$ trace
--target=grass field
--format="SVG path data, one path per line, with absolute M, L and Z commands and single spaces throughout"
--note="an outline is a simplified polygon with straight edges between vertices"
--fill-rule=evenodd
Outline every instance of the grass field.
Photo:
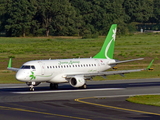
M 43 59 L 47 59 L 51 58 L 54 59 L 73 58 L 77 58 L 81 57 L 82 58 L 91 57 L 95 55 L 100 50 L 105 38 L 106 37 L 101 37 L 94 39 L 83 39 L 75 37 L 39 37 L 13 38 L 0 37 L 0 60 L 1 64 L 0 69 L 0 77 L 1 75 L 0 83 L 13 83 L 17 82 L 14 77 L 14 72 L 7 71 L 6 69 L 8 62 L 8 58 L 10 57 L 14 57 L 13 62 L 13 67 L 19 67 L 25 62 L 30 60 Z M 160 76 L 160 69 L 159 71 L 160 63 L 160 52 L 159 48 L 160 42 L 160 34 L 134 34 L 136 35 L 122 36 L 117 36 L 115 47 L 115 51 L 114 55 L 115 59 L 122 60 L 132 59 L 137 58 L 144 58 L 144 60 L 127 63 L 118 65 L 118 70 L 125 69 L 133 69 L 146 68 L 152 59 L 155 59 L 153 66 L 151 66 L 155 69 L 152 71 L 146 71 L 128 74 L 126 74 L 126 77 L 122 77 L 118 75 L 109 76 L 107 77 L 109 80 L 120 79 L 128 79 L 151 78 L 159 78 Z M 95 80 L 104 80 L 103 78 L 97 77 L 96 76 Z
M 151 105 L 156 106 L 160 106 L 160 95 L 139 95 L 141 96 L 137 96 L 129 97 L 127 100 L 127 101 L 140 104 Z

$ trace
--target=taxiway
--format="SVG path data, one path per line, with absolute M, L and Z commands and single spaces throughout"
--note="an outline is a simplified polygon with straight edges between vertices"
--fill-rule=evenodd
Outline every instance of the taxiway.
M 160 120 L 160 107 L 151 106 L 136 104 L 125 101 L 129 96 L 147 94 L 160 94 L 160 79 L 138 79 L 136 80 L 123 80 L 91 81 L 87 83 L 87 89 L 79 89 L 73 88 L 68 84 L 60 84 L 58 90 L 49 90 L 49 84 L 45 83 L 39 85 L 39 86 L 35 87 L 35 91 L 29 91 L 29 88 L 24 84 L 0 84 L 0 118 L 6 120 L 10 119 L 11 120 L 23 119 L 24 120 L 44 120 L 44 119 L 48 120 L 53 119 L 58 120 L 56 119 L 67 120 L 99 120 L 132 120 L 136 119 L 145 120 L 151 120 L 149 119 Z

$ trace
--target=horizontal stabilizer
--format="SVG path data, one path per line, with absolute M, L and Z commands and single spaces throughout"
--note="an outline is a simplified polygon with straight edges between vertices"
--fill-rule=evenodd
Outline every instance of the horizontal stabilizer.
M 136 58 L 138 59 L 134 59 L 122 61 L 118 61 L 111 63 L 108 64 L 110 65 L 122 63 L 130 62 L 139 60 L 143 60 L 145 58 Z

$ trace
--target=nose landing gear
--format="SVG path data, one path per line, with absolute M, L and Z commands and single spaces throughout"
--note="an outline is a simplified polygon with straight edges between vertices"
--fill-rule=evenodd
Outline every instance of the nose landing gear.
M 30 91 L 34 91 L 34 86 L 32 85 L 30 86 L 28 87 L 30 87 Z
M 42 82 L 26 82 L 26 84 L 30 87 L 30 91 L 34 91 L 34 86 L 36 86 L 40 84 Z

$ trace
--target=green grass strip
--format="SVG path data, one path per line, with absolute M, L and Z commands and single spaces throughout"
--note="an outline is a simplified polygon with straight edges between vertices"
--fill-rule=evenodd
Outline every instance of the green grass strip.
M 156 106 L 160 106 L 160 95 L 137 95 L 139 96 L 134 96 L 130 97 L 127 99 L 126 100 L 130 102 L 141 104 L 150 105 Z

